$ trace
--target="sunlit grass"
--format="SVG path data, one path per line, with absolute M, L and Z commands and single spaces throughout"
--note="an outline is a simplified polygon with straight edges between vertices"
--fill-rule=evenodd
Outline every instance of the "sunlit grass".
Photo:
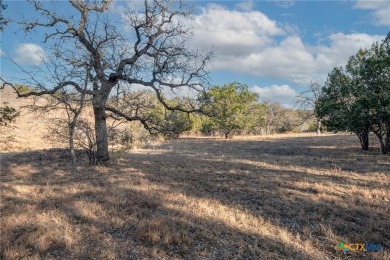
M 258 137 L 235 138 L 231 140 L 200 138 L 191 138 L 172 141 L 151 149 L 140 149 L 122 156 L 110 167 L 90 167 L 85 159 L 80 161 L 80 169 L 77 174 L 71 173 L 66 150 L 54 150 L 16 153 L 3 156 L 1 172 L 1 259 L 134 259 L 139 258 L 156 259 L 339 259 L 389 259 L 390 197 L 389 157 L 381 155 L 375 150 L 361 152 L 353 136 L 286 135 L 272 138 Z M 381 242 L 385 250 L 381 252 L 349 252 L 346 256 L 335 248 L 339 242 Z

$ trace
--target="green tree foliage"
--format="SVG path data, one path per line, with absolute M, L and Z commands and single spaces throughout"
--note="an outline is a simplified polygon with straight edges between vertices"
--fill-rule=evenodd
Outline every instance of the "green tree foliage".
M 250 113 L 258 109 L 256 102 L 258 98 L 258 94 L 250 92 L 246 85 L 235 82 L 221 86 L 215 86 L 210 88 L 207 94 L 202 96 L 201 99 L 205 104 L 203 109 L 207 114 L 212 116 L 212 124 L 210 121 L 206 121 L 206 126 L 204 127 L 204 131 L 212 130 L 216 128 L 224 133 L 225 138 L 229 138 L 233 136 L 236 131 L 242 130 L 253 126 L 254 113 Z
M 140 121 L 146 130 L 148 130 L 150 134 L 163 136 L 165 139 L 178 138 L 180 134 L 181 134 L 192 129 L 195 122 L 199 121 L 194 114 L 188 112 L 184 112 L 180 110 L 171 110 L 166 108 L 151 91 L 143 90 L 123 93 L 119 96 L 112 98 L 108 104 L 108 111 L 114 112 L 110 117 L 116 117 L 115 114 L 121 114 L 119 115 L 128 121 Z M 183 110 L 187 109 L 190 110 L 194 105 L 194 100 L 188 97 L 176 98 L 170 99 L 161 95 L 163 102 L 171 107 L 181 106 Z
M 8 7 L 2 2 L 4 1 L 0 0 L 0 31 L 3 31 L 5 26 L 7 25 L 7 21 L 3 15 L 3 11 Z
M 155 109 L 151 113 L 151 117 L 149 120 L 149 127 L 155 130 L 150 133 L 160 134 L 166 139 L 175 139 L 179 137 L 183 133 L 192 129 L 195 119 L 193 114 L 187 113 L 175 110 L 176 111 L 167 110 L 162 104 L 158 103 Z
M 317 116 L 322 117 L 324 124 L 329 128 L 327 129 L 336 131 L 347 130 L 353 132 L 358 136 L 363 150 L 368 150 L 369 146 L 369 142 L 368 138 L 369 134 L 370 126 L 369 122 L 365 115 L 364 111 L 367 107 L 362 105 L 356 94 L 359 94 L 356 90 L 357 86 L 353 84 L 351 76 L 341 68 L 335 68 L 329 75 L 316 106 L 316 110 Z
M 20 112 L 18 112 L 15 108 L 8 106 L 3 106 L 5 107 L 0 107 L 0 126 L 7 126 L 8 124 L 12 122 L 19 116 Z
M 351 67 L 350 72 L 352 76 L 353 82 L 357 87 L 356 92 L 357 98 L 355 102 L 362 119 L 369 124 L 371 131 L 377 136 L 380 143 L 382 153 L 390 152 L 390 67 L 390 57 L 388 48 L 390 41 L 390 31 L 389 34 L 385 41 L 381 44 L 375 43 L 369 50 L 361 51 L 357 57 L 352 57 L 349 66 Z
M 146 95 L 148 95 L 151 103 L 150 103 L 149 107 L 145 107 L 145 111 L 143 117 L 148 119 L 142 122 L 144 126 L 151 134 L 156 135 L 160 135 L 167 139 L 174 139 L 178 138 L 181 134 L 192 129 L 195 121 L 195 117 L 193 114 L 184 112 L 177 110 L 169 110 L 159 102 L 155 96 L 150 93 Z M 183 107 L 192 102 L 191 98 L 182 98 L 168 99 L 164 98 L 164 102 L 168 104 L 173 107 L 183 103 Z
M 350 84 L 351 79 L 347 76 L 342 68 L 334 68 L 332 72 L 329 75 L 321 94 L 315 107 L 316 112 L 317 116 L 322 117 L 325 125 L 331 130 L 344 130 L 348 129 L 348 123 L 351 121 L 348 116 L 350 108 L 352 97 L 349 90 Z
M 6 105 L 4 107 L 0 107 L 0 126 L 6 126 L 10 123 L 11 123 L 19 116 L 20 112 L 19 112 L 14 108 L 10 106 Z M 23 92 L 24 91 L 31 91 L 32 89 L 26 86 L 19 85 L 15 85 L 17 88 Z M 4 85 L 3 84 L 0 88 L 0 89 L 4 89 Z M 1 0 L 0 3 L 0 9 L 5 7 L 1 7 Z
M 255 103 L 249 106 L 249 110 L 247 116 L 247 124 L 248 132 L 254 134 L 258 134 L 262 133 L 262 129 L 264 128 L 265 122 L 265 115 L 266 105 L 263 103 Z
M 15 135 L 13 132 L 13 127 L 9 125 L 16 120 L 15 119 L 20 115 L 20 114 L 19 110 L 18 112 L 14 107 L 8 105 L 8 102 L 3 102 L 3 106 L 1 107 L 0 108 L 0 142 L 5 143 L 7 143 L 14 140 Z M 0 10 L 5 9 L 0 0 Z M 0 91 L 3 91 L 4 87 L 5 87 L 3 83 L 0 87 Z M 0 24 L 2 24 L 2 20 L 1 22 Z
M 9 124 L 11 123 L 19 116 L 20 112 L 19 112 L 14 108 L 7 105 L 3 106 L 5 107 L 0 107 L 0 142 L 4 144 L 7 144 L 15 140 L 15 135 L 13 130 L 13 126 Z
M 218 130 L 218 126 L 217 126 L 215 121 L 210 117 L 205 115 L 201 117 L 202 122 L 200 131 L 201 131 L 202 134 L 208 136 L 212 135 Z
M 33 91 L 37 90 L 29 86 L 16 84 L 14 86 L 20 94 L 23 94 Z
M 336 68 L 328 75 L 328 79 L 323 89 L 316 107 L 317 116 L 324 117 L 324 122 L 330 129 L 339 130 L 348 130 L 357 134 L 361 143 L 363 151 L 368 149 L 368 136 L 371 131 L 377 136 L 381 146 L 381 152 L 386 153 L 390 151 L 390 43 L 390 31 L 386 38 L 381 44 L 375 43 L 367 50 L 360 50 L 353 56 L 349 60 L 345 68 Z

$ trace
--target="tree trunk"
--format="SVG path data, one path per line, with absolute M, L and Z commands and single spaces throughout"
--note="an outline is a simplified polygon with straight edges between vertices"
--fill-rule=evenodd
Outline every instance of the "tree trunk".
M 321 135 L 321 120 L 319 119 L 317 119 L 317 127 L 316 125 L 317 131 L 317 135 Z
M 383 142 L 383 138 L 381 141 L 380 139 L 380 150 L 381 154 L 387 154 L 387 148 L 385 142 Z
M 386 136 L 385 141 L 385 146 L 384 150 L 386 154 L 389 153 L 390 153 L 390 129 L 389 129 Z
M 96 148 L 97 148 L 96 152 L 96 156 L 97 164 L 102 164 L 104 165 L 108 163 L 110 158 L 109 159 L 108 138 L 107 133 L 106 120 L 105 107 L 106 99 L 98 96 L 93 96 L 93 106 L 95 121 Z
M 381 154 L 388 154 L 386 153 L 390 152 L 390 132 L 387 130 L 385 135 L 382 135 L 381 132 L 375 132 L 376 136 L 377 136 L 380 143 L 380 150 Z
M 357 133 L 358 136 L 361 144 L 362 150 L 369 150 L 369 133 L 368 131 L 365 131 Z
M 72 172 L 76 173 L 77 171 L 77 160 L 74 147 L 74 125 L 70 124 L 69 127 L 69 145 L 71 157 L 72 163 Z

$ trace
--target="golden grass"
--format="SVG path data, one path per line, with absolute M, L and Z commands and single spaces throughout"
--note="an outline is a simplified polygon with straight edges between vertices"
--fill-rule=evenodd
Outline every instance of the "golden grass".
M 390 245 L 390 157 L 379 154 L 377 150 L 361 152 L 354 136 L 344 135 L 283 135 L 274 137 L 247 137 L 230 140 L 206 138 L 188 138 L 171 141 L 150 149 L 140 149 L 119 158 L 117 163 L 108 168 L 88 166 L 86 155 L 79 151 L 81 160 L 78 174 L 71 173 L 66 150 L 57 149 L 3 154 L 1 161 L 1 246 L 0 259 L 11 259 L 188 259 L 390 259 L 389 249 Z M 335 248 L 339 242 L 351 243 L 360 242 L 381 242 L 384 250 L 380 252 L 348 252 L 346 256 Z

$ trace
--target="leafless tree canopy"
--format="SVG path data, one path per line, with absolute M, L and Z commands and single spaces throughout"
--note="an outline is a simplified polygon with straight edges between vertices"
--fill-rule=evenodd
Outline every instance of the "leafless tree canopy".
M 128 92 L 132 86 L 142 86 L 153 90 L 161 103 L 169 110 L 192 111 L 199 110 L 195 105 L 189 108 L 178 104 L 172 107 L 164 100 L 164 93 L 170 90 L 188 88 L 200 91 L 207 78 L 206 66 L 211 56 L 211 52 L 203 50 L 192 50 L 187 44 L 192 35 L 190 24 L 191 18 L 191 9 L 180 1 L 162 0 L 145 0 L 142 4 L 138 2 L 121 2 L 113 4 L 110 0 L 97 1 L 93 0 L 81 1 L 71 0 L 67 3 L 55 1 L 32 1 L 28 1 L 35 10 L 36 17 L 12 17 L 11 20 L 22 26 L 26 33 L 44 32 L 45 49 L 50 49 L 50 57 L 44 57 L 49 64 L 44 72 L 38 78 L 36 73 L 26 72 L 38 88 L 36 92 L 18 93 L 19 97 L 24 97 L 35 95 L 54 94 L 66 88 L 72 88 L 80 93 L 84 93 L 91 96 L 94 110 L 98 160 L 102 162 L 109 161 L 106 125 L 106 109 L 122 117 L 121 111 L 114 107 L 109 107 L 106 102 L 113 93 L 112 89 L 116 88 L 118 92 Z M 87 75 L 89 84 L 86 90 L 83 85 L 86 79 L 81 80 L 83 75 Z M 43 77 L 50 80 L 51 84 L 42 84 Z M 139 120 L 139 118 L 127 115 L 127 120 Z
M 309 90 L 302 92 L 296 99 L 296 104 L 303 110 L 305 110 L 301 112 L 310 111 L 310 113 L 307 113 L 306 116 L 302 113 L 302 116 L 304 120 L 305 121 L 311 118 L 316 117 L 316 119 L 317 123 L 317 135 L 321 134 L 321 118 L 317 118 L 314 111 L 318 99 L 321 93 L 321 88 L 322 88 L 319 84 L 315 82 L 311 82 L 309 86 Z
M 307 90 L 303 92 L 298 96 L 296 102 L 298 106 L 302 109 L 307 110 L 314 110 L 315 106 L 321 92 L 321 87 L 318 83 L 314 82 L 310 82 L 312 83 L 309 86 L 309 90 Z

